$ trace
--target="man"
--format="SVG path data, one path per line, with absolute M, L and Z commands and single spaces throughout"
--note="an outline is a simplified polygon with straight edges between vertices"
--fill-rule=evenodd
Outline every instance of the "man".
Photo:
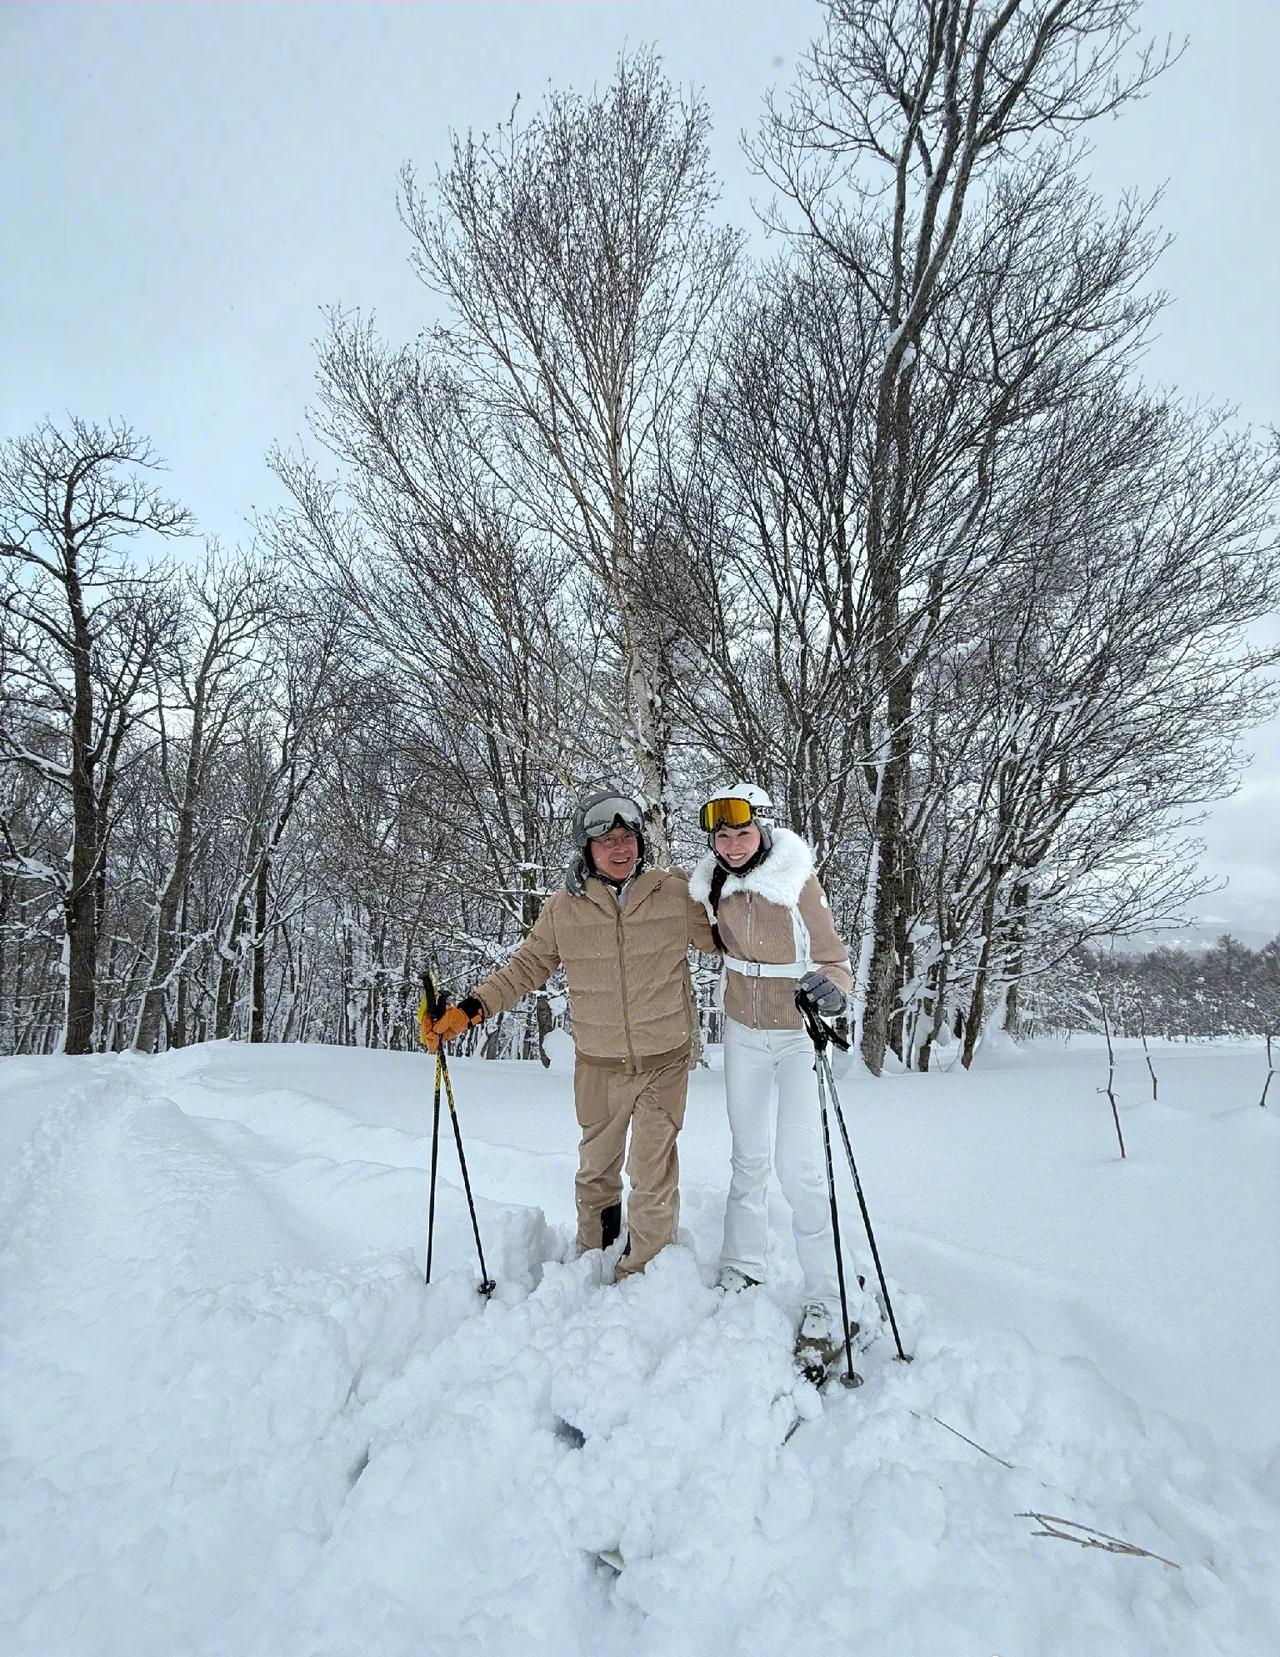
M 578 1249 L 608 1248 L 622 1232 L 622 1163 L 627 1155 L 629 1241 L 616 1270 L 619 1278 L 640 1272 L 661 1248 L 675 1240 L 679 1209 L 677 1135 L 684 1120 L 693 1014 L 687 950 L 716 951 L 707 914 L 690 896 L 684 871 L 644 868 L 643 813 L 637 801 L 610 785 L 590 791 L 578 802 L 573 825 L 575 855 L 562 889 L 549 896 L 529 934 L 506 963 L 433 1021 L 423 1018 L 422 1039 L 429 1048 L 459 1035 L 470 1025 L 509 1009 L 565 966 L 576 1054 L 574 1088 L 580 1140 L 576 1193 Z

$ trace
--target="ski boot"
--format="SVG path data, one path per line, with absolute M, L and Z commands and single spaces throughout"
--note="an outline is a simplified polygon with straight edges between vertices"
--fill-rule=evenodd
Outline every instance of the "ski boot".
M 727 1295 L 733 1295 L 749 1288 L 758 1286 L 761 1281 L 732 1266 L 725 1266 L 720 1270 L 717 1286 Z

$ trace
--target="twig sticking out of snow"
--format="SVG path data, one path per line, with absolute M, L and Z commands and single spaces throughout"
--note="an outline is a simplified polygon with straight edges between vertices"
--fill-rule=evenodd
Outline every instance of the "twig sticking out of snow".
M 1121 1158 L 1125 1160 L 1126 1152 L 1118 1116 L 1117 1104 L 1113 1088 L 1115 1071 L 1115 1059 L 1109 1021 L 1105 1001 L 1100 994 L 1099 999 L 1109 1058 L 1109 1070 L 1106 1088 L 1098 1091 L 1105 1091 L 1110 1101 L 1119 1145 Z
M 1042 1528 L 1032 1534 L 1072 1542 L 1082 1547 L 1139 1557 L 1152 1558 L 1175 1569 L 1182 1569 L 1176 1562 L 1086 1524 L 1033 1510 L 1028 1512 L 1019 1512 L 1017 1516 L 1033 1518 Z M 992 1452 L 936 1416 L 912 1410 L 911 1414 L 918 1419 L 928 1419 L 950 1432 L 990 1459 L 1011 1470 L 1026 1470 Z
M 1275 1073 L 1275 1067 L 1272 1046 L 1274 1035 L 1269 1033 L 1266 1038 L 1266 1049 L 1268 1069 L 1260 1100 L 1260 1107 L 1265 1107 L 1268 1092 L 1272 1078 Z
M 919 1412 L 910 1412 L 919 1419 L 929 1419 L 961 1439 L 984 1455 L 1011 1470 L 1017 1470 L 1017 1465 L 998 1456 L 947 1423 L 934 1415 L 921 1416 Z
M 1154 1559 L 1175 1569 L 1181 1568 L 1177 1563 L 1143 1548 L 1078 1522 L 1034 1511 L 1022 1512 L 1016 1516 L 1034 1519 L 1042 1528 L 1032 1534 L 1072 1542 L 1084 1548 L 1092 1548 L 1113 1553 Z
M 1145 1055 L 1147 1067 L 1151 1076 L 1153 1102 L 1158 1099 L 1158 1079 L 1154 1069 L 1147 1042 L 1147 1034 L 1145 1024 L 1145 1011 L 1140 1001 L 1138 1007 L 1139 1028 Z

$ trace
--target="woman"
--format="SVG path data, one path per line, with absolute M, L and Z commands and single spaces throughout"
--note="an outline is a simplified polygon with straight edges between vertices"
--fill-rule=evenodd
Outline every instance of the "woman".
M 840 940 L 807 843 L 799 835 L 772 825 L 770 796 L 756 784 L 737 781 L 706 800 L 699 815 L 710 849 L 692 874 L 690 893 L 705 904 L 724 955 L 724 1064 L 727 1106 L 732 1139 L 732 1175 L 726 1210 L 719 1282 L 730 1292 L 760 1283 L 765 1277 L 768 1234 L 767 1191 L 773 1138 L 779 1182 L 792 1212 L 793 1233 L 804 1282 L 804 1305 L 796 1343 L 796 1361 L 813 1379 L 820 1379 L 843 1346 L 839 1294 L 812 1045 L 795 1002 L 797 990 L 827 1019 L 843 1012 L 852 981 L 847 951 Z M 776 1088 L 776 1116 L 770 1109 Z

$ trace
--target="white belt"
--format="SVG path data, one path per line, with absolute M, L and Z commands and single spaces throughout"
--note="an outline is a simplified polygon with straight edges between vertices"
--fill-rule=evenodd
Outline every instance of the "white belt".
M 803 975 L 806 969 L 802 964 L 794 961 L 787 963 L 767 963 L 744 961 L 725 955 L 724 960 L 724 967 L 751 978 L 782 978 L 797 980 Z

